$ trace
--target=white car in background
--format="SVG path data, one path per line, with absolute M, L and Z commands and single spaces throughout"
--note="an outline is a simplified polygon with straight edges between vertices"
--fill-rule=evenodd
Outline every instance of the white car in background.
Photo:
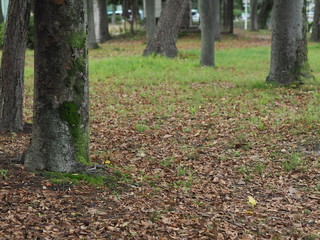
M 193 9 L 191 10 L 192 22 L 197 22 L 197 24 L 200 20 L 200 15 L 197 9 Z

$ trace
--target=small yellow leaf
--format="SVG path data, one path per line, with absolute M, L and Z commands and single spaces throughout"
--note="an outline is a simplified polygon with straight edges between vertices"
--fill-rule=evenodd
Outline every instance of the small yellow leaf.
M 104 164 L 105 163 L 106 164 L 110 164 L 111 162 L 109 160 L 105 160 Z
M 257 206 L 257 202 L 252 196 L 248 196 L 248 203 L 252 205 L 253 208 L 256 204 Z

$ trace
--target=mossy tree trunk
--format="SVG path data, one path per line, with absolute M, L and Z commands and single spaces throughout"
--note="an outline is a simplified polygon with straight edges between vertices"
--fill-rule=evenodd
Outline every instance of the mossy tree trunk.
M 214 28 L 214 13 L 213 8 L 214 3 L 212 3 L 216 0 L 199 0 L 200 17 L 201 39 L 201 52 L 200 65 L 203 66 L 214 66 L 214 39 L 215 35 Z
M 311 40 L 313 41 L 320 42 L 320 0 L 315 0 L 315 7 L 313 23 L 312 29 Z
M 87 24 L 85 0 L 70 1 L 52 0 L 35 0 L 35 77 L 34 110 L 31 144 L 25 155 L 25 166 L 27 170 L 42 170 L 66 172 L 74 172 L 84 169 L 90 163 L 88 155 L 88 144 L 89 140 L 88 121 L 88 81 L 86 37 L 87 33 L 86 22 Z
M 14 1 L 10 1 L 8 10 L 8 14 L 4 39 L 4 44 L 1 63 L 0 78 L 0 131 L 18 131 L 23 129 L 23 108 L 24 86 L 24 69 L 25 53 L 27 41 L 28 27 L 30 15 L 31 0 L 16 0 Z
M 271 59 L 270 72 L 266 82 L 271 82 L 283 85 L 295 85 L 303 83 L 304 78 L 309 76 L 309 66 L 307 60 L 307 43 L 306 39 L 307 27 L 305 5 L 305 1 L 299 0 L 275 0 L 274 3 L 272 24 L 272 40 Z
M 143 55 L 147 56 L 151 54 L 159 54 L 164 56 L 170 58 L 176 57 L 178 51 L 176 47 L 176 42 L 179 30 L 183 16 L 188 5 L 189 0 L 168 0 L 165 5 L 165 7 L 162 12 L 155 32 L 152 38 L 148 43 L 146 48 L 144 51 Z
M 258 16 L 258 28 L 261 29 L 266 29 L 267 27 L 267 21 L 270 16 L 270 14 L 272 10 L 274 0 L 263 0 L 262 2 Z
M 222 31 L 223 33 L 232 34 L 233 34 L 233 3 L 234 5 L 233 0 L 223 0 L 223 16 Z
M 98 1 L 94 1 L 94 14 L 95 32 L 96 40 L 98 43 L 102 43 L 107 41 L 111 39 L 111 37 L 109 33 L 108 20 L 106 9 L 107 9 L 106 2 L 105 0 L 96 0 Z

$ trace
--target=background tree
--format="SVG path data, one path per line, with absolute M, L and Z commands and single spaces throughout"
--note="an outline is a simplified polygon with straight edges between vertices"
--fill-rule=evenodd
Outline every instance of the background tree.
M 219 41 L 221 38 L 221 26 L 220 28 L 221 22 L 221 7 L 220 0 L 214 0 L 213 3 L 213 14 L 214 20 L 213 18 L 214 32 L 214 39 Z
M 315 7 L 313 23 L 311 36 L 311 40 L 314 41 L 320 42 L 320 0 L 315 0 Z
M 146 24 L 147 40 L 151 40 L 156 28 L 156 24 L 155 9 L 155 0 L 149 0 L 144 4 L 146 4 L 145 8 L 146 16 Z
M 98 43 L 102 43 L 107 41 L 111 39 L 111 37 L 109 33 L 108 22 L 107 11 L 106 0 L 96 0 L 98 1 L 94 1 L 94 20 L 96 40 Z
M 258 28 L 261 29 L 267 29 L 267 21 L 270 16 L 270 14 L 272 10 L 274 0 L 263 0 L 260 7 L 260 10 L 258 14 Z
M 3 23 L 4 21 L 4 17 L 2 11 L 2 7 L 0 3 L 0 23 Z M 1 1 L 0 0 L 0 2 L 1 2 Z
M 94 12 L 94 2 L 97 2 L 99 0 L 85 0 L 87 4 L 87 15 L 88 21 L 87 19 L 88 25 L 88 40 L 87 44 L 89 49 L 95 49 L 99 47 L 97 43 L 97 41 L 95 31 L 95 27 Z
M 167 57 L 172 58 L 176 56 L 178 52 L 176 45 L 176 41 L 183 16 L 188 5 L 188 0 L 168 0 L 165 5 L 160 17 L 157 28 L 152 38 L 148 43 L 146 48 L 144 51 L 143 55 L 147 56 L 151 54 L 160 54 Z
M 200 18 L 201 40 L 201 52 L 200 65 L 203 66 L 214 66 L 214 40 L 215 36 L 214 27 L 214 11 L 213 7 L 214 3 L 213 2 L 217 0 L 199 0 Z
M 222 32 L 224 33 L 233 34 L 233 16 L 234 18 L 233 11 L 233 0 L 223 0 L 223 15 Z
M 25 159 L 25 166 L 27 170 L 42 170 L 68 172 L 72 172 L 81 170 L 89 163 L 88 150 L 89 135 L 88 126 L 88 74 L 87 69 L 86 26 L 85 1 L 81 0 L 73 1 L 68 4 L 63 1 L 53 0 L 35 0 L 35 77 L 34 110 L 32 134 L 32 139 L 29 148 L 26 152 Z
M 309 72 L 309 69 L 307 61 L 307 40 L 306 42 L 307 25 L 305 7 L 305 1 L 299 0 L 275 0 L 274 2 L 272 26 L 272 40 L 271 61 L 270 72 L 266 82 L 272 82 L 284 85 L 289 85 L 302 83 L 304 78 L 308 76 Z
M 23 109 L 24 87 L 24 65 L 26 45 L 27 43 L 28 27 L 30 15 L 31 0 L 16 0 L 14 1 L 10 1 L 4 39 L 4 45 L 2 54 L 0 76 L 0 131 L 18 131 L 23 129 Z
M 251 0 L 250 4 L 251 12 L 251 31 L 258 31 L 258 11 L 257 13 L 258 9 L 258 0 Z

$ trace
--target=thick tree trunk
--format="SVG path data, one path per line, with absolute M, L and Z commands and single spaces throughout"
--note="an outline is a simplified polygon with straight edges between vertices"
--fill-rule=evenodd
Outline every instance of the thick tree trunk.
M 320 0 L 315 0 L 315 7 L 313 23 L 312 29 L 311 40 L 313 41 L 320 42 Z
M 233 0 L 223 0 L 223 24 L 222 26 L 223 30 L 222 30 L 224 33 L 233 34 Z
M 107 41 L 111 39 L 111 37 L 109 33 L 107 11 L 106 1 L 104 0 L 98 0 L 93 2 L 94 4 L 94 16 L 95 30 L 96 40 L 98 43 L 102 43 Z
M 147 56 L 151 54 L 160 54 L 167 57 L 172 58 L 176 56 L 178 52 L 176 46 L 176 41 L 183 16 L 189 0 L 167 0 L 165 7 L 161 13 L 160 20 L 159 18 L 158 26 L 152 38 L 148 43 L 146 48 L 144 51 L 143 55 Z
M 88 40 L 87 44 L 89 49 L 95 49 L 99 47 L 97 43 L 96 35 L 95 32 L 95 28 L 94 11 L 94 4 L 98 5 L 97 4 L 96 2 L 99 0 L 86 0 L 87 5 L 88 31 Z
M 34 105 L 34 112 L 31 144 L 25 155 L 25 166 L 27 170 L 42 170 L 68 172 L 73 172 L 81 170 L 89 163 L 88 150 L 89 135 L 88 126 L 88 75 L 87 68 L 86 27 L 85 0 L 80 0 L 69 2 L 57 0 L 35 0 L 35 82 Z
M 258 16 L 258 28 L 261 29 L 266 29 L 267 27 L 267 21 L 269 17 L 273 6 L 274 0 L 263 0 Z
M 294 85 L 302 83 L 305 77 L 309 76 L 309 67 L 307 61 L 307 46 L 306 37 L 307 27 L 305 10 L 304 5 L 304 1 L 300 0 L 275 0 L 273 11 L 272 41 L 271 60 L 270 72 L 266 82 L 272 82 L 283 85 Z
M 200 15 L 201 41 L 201 52 L 200 65 L 203 66 L 214 66 L 214 33 L 214 13 L 213 15 L 214 10 L 213 9 L 214 5 L 213 1 L 216 1 L 214 0 L 199 0 Z
M 215 40 L 219 41 L 221 38 L 221 26 L 220 28 L 221 22 L 221 9 L 220 0 L 214 0 L 213 3 L 213 14 L 214 20 L 213 18 L 214 34 Z
M 23 108 L 24 86 L 24 67 L 25 53 L 27 41 L 27 37 L 30 14 L 31 0 L 16 0 L 9 3 L 8 14 L 4 40 L 4 44 L 1 63 L 0 78 L 0 131 L 18 131 L 23 129 Z
M 251 31 L 258 31 L 258 19 L 257 21 L 258 16 L 257 12 L 258 6 L 258 0 L 251 0 L 250 4 L 251 4 Z

